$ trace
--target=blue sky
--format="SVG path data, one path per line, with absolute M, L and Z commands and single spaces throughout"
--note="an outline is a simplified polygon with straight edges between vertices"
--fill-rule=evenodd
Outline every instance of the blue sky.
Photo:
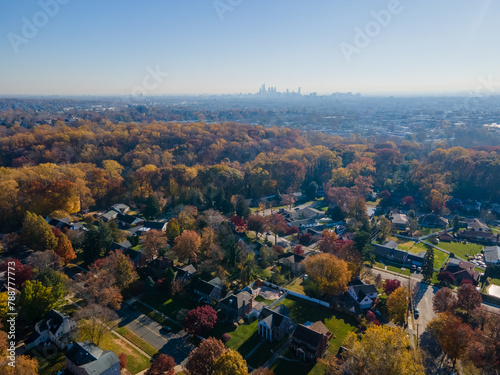
M 42 94 L 46 95 L 99 94 L 128 94 L 140 87 L 147 95 L 256 92 L 262 83 L 274 86 L 280 91 L 302 87 L 302 92 L 422 93 L 472 92 L 478 86 L 479 78 L 491 76 L 500 83 L 500 3 L 492 0 L 392 0 L 388 1 L 362 0 L 119 0 L 40 0 L 46 3 L 61 1 L 58 11 L 44 21 L 43 10 L 38 0 L 1 0 L 0 5 L 0 94 Z M 23 18 L 41 25 L 34 36 L 23 33 Z M 355 44 L 356 30 L 372 32 L 367 46 Z M 390 9 L 397 9 L 385 26 L 375 19 L 373 12 L 387 13 Z M 340 45 L 353 47 L 357 50 L 347 60 Z M 150 70 L 162 72 L 158 79 L 148 78 Z M 219 16 L 213 4 L 229 9 Z

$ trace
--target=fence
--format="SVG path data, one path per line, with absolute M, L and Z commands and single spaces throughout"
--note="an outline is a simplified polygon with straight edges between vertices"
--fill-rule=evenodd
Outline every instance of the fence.
M 284 292 L 284 295 L 282 296 L 276 301 L 272 304 L 274 305 L 279 301 L 289 295 L 315 303 L 326 307 L 330 307 L 330 304 L 324 301 L 318 299 L 312 298 L 302 294 L 294 292 L 274 284 L 270 283 L 266 281 L 263 281 L 264 286 L 265 285 Z

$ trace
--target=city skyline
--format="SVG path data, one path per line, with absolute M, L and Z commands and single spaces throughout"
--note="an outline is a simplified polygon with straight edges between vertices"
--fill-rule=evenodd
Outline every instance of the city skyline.
M 0 95 L 186 95 L 256 93 L 261 82 L 281 90 L 302 88 L 302 94 L 348 92 L 372 95 L 426 95 L 472 93 L 480 86 L 488 88 L 483 93 L 498 93 L 500 88 L 500 55 L 492 46 L 497 45 L 500 37 L 500 27 L 495 16 L 500 10 L 500 4 L 487 0 L 472 2 L 463 0 L 434 3 L 427 1 L 416 3 L 408 0 L 362 1 L 352 4 L 338 1 L 306 3 L 280 0 L 272 3 L 222 0 L 199 2 L 195 6 L 179 2 L 152 0 L 146 5 L 130 1 L 110 1 L 103 3 L 91 0 L 84 3 L 68 0 L 30 0 L 22 3 L 14 2 L 3 4 L 0 16 L 0 49 L 2 53 L 0 64 Z

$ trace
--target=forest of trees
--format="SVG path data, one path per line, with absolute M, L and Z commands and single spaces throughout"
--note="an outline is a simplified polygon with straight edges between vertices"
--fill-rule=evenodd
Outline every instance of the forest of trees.
M 373 191 L 390 191 L 394 196 L 409 197 L 428 210 L 441 211 L 450 196 L 492 202 L 500 200 L 500 147 L 479 149 L 450 148 L 430 150 L 427 146 L 410 141 L 374 143 L 361 139 L 344 139 L 319 133 L 306 133 L 285 128 L 239 125 L 234 123 L 214 124 L 197 123 L 185 124 L 154 122 L 147 124 L 116 124 L 103 120 L 98 123 L 83 120 L 70 127 L 61 122 L 27 129 L 18 125 L 9 128 L 0 127 L 0 146 L 2 151 L 0 175 L 0 208 L 4 214 L 0 219 L 0 229 L 5 232 L 18 229 L 26 211 L 46 215 L 58 210 L 73 213 L 89 208 L 102 208 L 119 201 L 145 203 L 150 196 L 176 204 L 191 204 L 203 210 L 212 208 L 227 212 L 232 210 L 231 197 L 238 195 L 254 198 L 280 193 L 284 194 L 310 187 L 313 182 L 324 189 L 326 198 L 336 203 L 343 211 L 347 211 L 353 198 L 370 196 Z

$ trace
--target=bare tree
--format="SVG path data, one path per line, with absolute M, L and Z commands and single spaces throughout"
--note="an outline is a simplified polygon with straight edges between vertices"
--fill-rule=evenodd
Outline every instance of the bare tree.
M 47 251 L 36 252 L 29 256 L 27 260 L 27 263 L 40 273 L 41 273 L 49 269 L 52 269 L 56 271 L 60 271 L 62 262 L 60 257 L 52 250 L 45 250 Z
M 85 337 L 91 340 L 94 344 L 98 345 L 105 334 L 116 327 L 116 322 L 118 319 L 118 315 L 112 310 L 101 305 L 91 304 L 75 313 L 75 319 L 78 323 L 79 330 Z

